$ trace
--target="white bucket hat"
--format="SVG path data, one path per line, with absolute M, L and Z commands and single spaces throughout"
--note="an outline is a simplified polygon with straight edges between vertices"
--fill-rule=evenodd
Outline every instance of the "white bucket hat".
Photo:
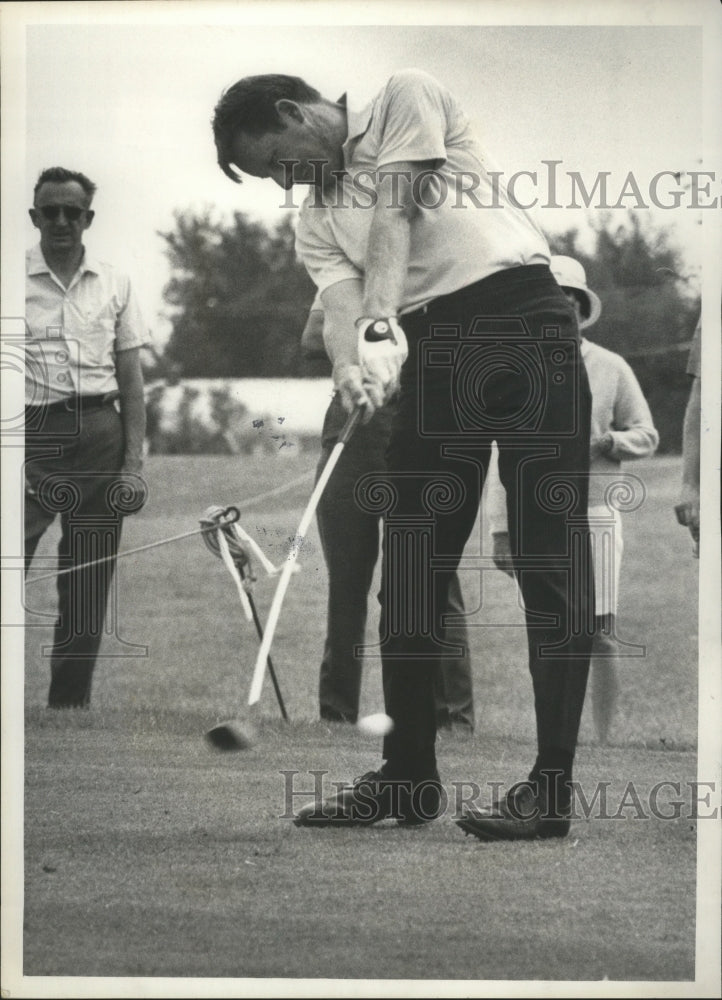
M 560 286 L 572 289 L 581 293 L 586 297 L 588 305 L 588 316 L 581 319 L 579 325 L 581 329 L 591 326 L 599 319 L 602 309 L 601 302 L 597 295 L 587 287 L 585 270 L 577 260 L 568 256 L 556 255 L 551 257 L 550 266 L 553 275 Z

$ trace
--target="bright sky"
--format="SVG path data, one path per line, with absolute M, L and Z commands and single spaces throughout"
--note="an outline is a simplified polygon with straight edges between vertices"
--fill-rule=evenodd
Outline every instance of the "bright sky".
M 339 20 L 339 7 L 305 4 L 90 4 L 9 5 L 39 9 L 27 29 L 26 62 L 27 84 L 24 204 L 30 205 L 33 184 L 41 169 L 54 163 L 80 169 L 97 182 L 96 219 L 87 241 L 94 251 L 131 271 L 155 336 L 162 343 L 169 329 L 160 316 L 167 267 L 158 231 L 172 227 L 174 209 L 212 207 L 221 215 L 237 209 L 271 222 L 281 217 L 281 192 L 268 182 L 253 181 L 235 187 L 216 167 L 209 121 L 221 90 L 245 74 L 280 71 L 301 75 L 332 99 L 348 89 L 351 101 L 363 105 L 396 69 L 413 65 L 433 73 L 459 96 L 490 153 L 507 176 L 518 170 L 538 171 L 538 184 L 522 178 L 516 194 L 546 202 L 545 160 L 559 160 L 557 201 L 567 205 L 571 195 L 567 171 L 579 171 L 590 189 L 599 171 L 609 171 L 609 199 L 616 203 L 628 172 L 633 171 L 647 202 L 650 180 L 659 171 L 696 170 L 705 156 L 702 105 L 702 31 L 684 11 L 699 11 L 698 4 L 674 6 L 675 26 L 661 23 L 672 8 L 665 5 L 606 4 L 605 11 L 618 13 L 616 25 L 571 26 L 579 8 L 553 2 L 503 6 L 506 19 L 512 6 L 517 23 L 492 27 L 470 21 L 500 21 L 502 8 L 483 4 L 420 8 L 444 23 L 426 25 L 314 26 L 313 20 Z M 675 229 L 689 272 L 700 264 L 698 211 L 683 207 L 667 211 L 651 209 L 641 214 Z M 539 221 L 550 231 L 587 226 L 586 208 L 539 208 Z M 357 10 L 378 20 L 420 11 L 418 5 L 369 4 Z M 645 11 L 646 26 L 621 23 L 636 9 Z M 709 201 L 721 188 L 718 180 L 701 200 Z M 250 24 L 253 19 L 276 20 L 274 26 Z M 26 243 L 32 242 L 35 232 L 25 223 Z M 668 179 L 659 188 L 662 198 L 672 182 Z

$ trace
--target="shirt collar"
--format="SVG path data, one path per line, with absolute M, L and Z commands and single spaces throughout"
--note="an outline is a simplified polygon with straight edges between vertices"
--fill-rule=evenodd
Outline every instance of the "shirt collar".
M 38 243 L 28 251 L 28 255 L 27 276 L 33 276 L 51 273 L 51 270 L 44 257 L 40 244 Z M 99 261 L 94 257 L 84 247 L 84 253 L 77 273 L 82 274 L 88 272 L 96 274 L 100 273 Z
M 98 259 L 92 254 L 88 253 L 87 249 L 84 249 L 84 255 L 79 270 L 82 273 L 90 272 L 96 275 L 100 273 L 100 264 Z
M 346 140 L 343 145 L 344 158 L 348 161 L 348 158 L 353 141 L 357 139 L 367 131 L 371 117 L 373 104 L 370 103 L 360 111 L 355 111 L 353 107 L 349 107 L 348 97 L 348 93 L 344 93 L 339 99 L 337 103 L 345 108 L 347 117 L 348 132 Z
M 43 255 L 39 243 L 28 250 L 27 261 L 27 276 L 34 276 L 45 273 L 51 273 Z

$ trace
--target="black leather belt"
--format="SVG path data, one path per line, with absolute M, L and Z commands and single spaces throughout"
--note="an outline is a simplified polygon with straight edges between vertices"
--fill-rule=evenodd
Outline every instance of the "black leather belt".
M 111 404 L 119 398 L 119 393 L 116 391 L 98 395 L 77 395 L 69 396 L 65 399 L 46 404 L 29 405 L 25 407 L 26 411 L 47 413 L 74 412 L 98 409 Z

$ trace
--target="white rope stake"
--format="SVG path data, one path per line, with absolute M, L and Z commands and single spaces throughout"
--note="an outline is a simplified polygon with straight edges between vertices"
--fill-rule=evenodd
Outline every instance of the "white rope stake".
M 242 527 L 237 519 L 238 510 L 235 506 L 227 507 L 212 505 L 205 511 L 200 523 L 210 530 L 203 536 L 204 543 L 215 556 L 221 555 L 218 539 L 222 533 L 225 538 L 231 559 L 250 562 L 250 549 L 262 565 L 268 577 L 278 576 L 281 570 L 273 564 L 257 543 Z M 246 579 L 246 589 L 248 589 L 248 579 Z
M 201 524 L 211 529 L 203 534 L 204 543 L 211 552 L 222 559 L 235 582 L 246 618 L 254 622 L 259 639 L 263 641 L 263 629 L 252 596 L 252 583 L 256 580 L 249 552 L 249 548 L 257 554 L 269 575 L 275 575 L 279 572 L 249 535 L 238 524 L 238 509 L 232 506 L 224 507 L 214 505 L 208 508 L 201 519 Z M 283 720 L 288 721 L 288 716 L 270 655 L 267 658 L 268 667 Z M 232 724 L 211 730 L 209 737 L 212 741 L 232 735 Z M 222 748 L 228 748 L 224 743 Z
M 268 576 L 275 576 L 279 574 L 280 568 L 275 566 L 266 556 L 252 537 L 241 527 L 240 523 L 236 522 L 231 526 L 241 541 L 247 544 L 264 568 Z
M 217 533 L 221 558 L 233 579 L 236 585 L 243 610 L 247 621 L 251 622 L 253 617 L 251 607 L 247 593 L 234 560 L 231 555 L 228 544 L 224 532 L 219 525 Z

